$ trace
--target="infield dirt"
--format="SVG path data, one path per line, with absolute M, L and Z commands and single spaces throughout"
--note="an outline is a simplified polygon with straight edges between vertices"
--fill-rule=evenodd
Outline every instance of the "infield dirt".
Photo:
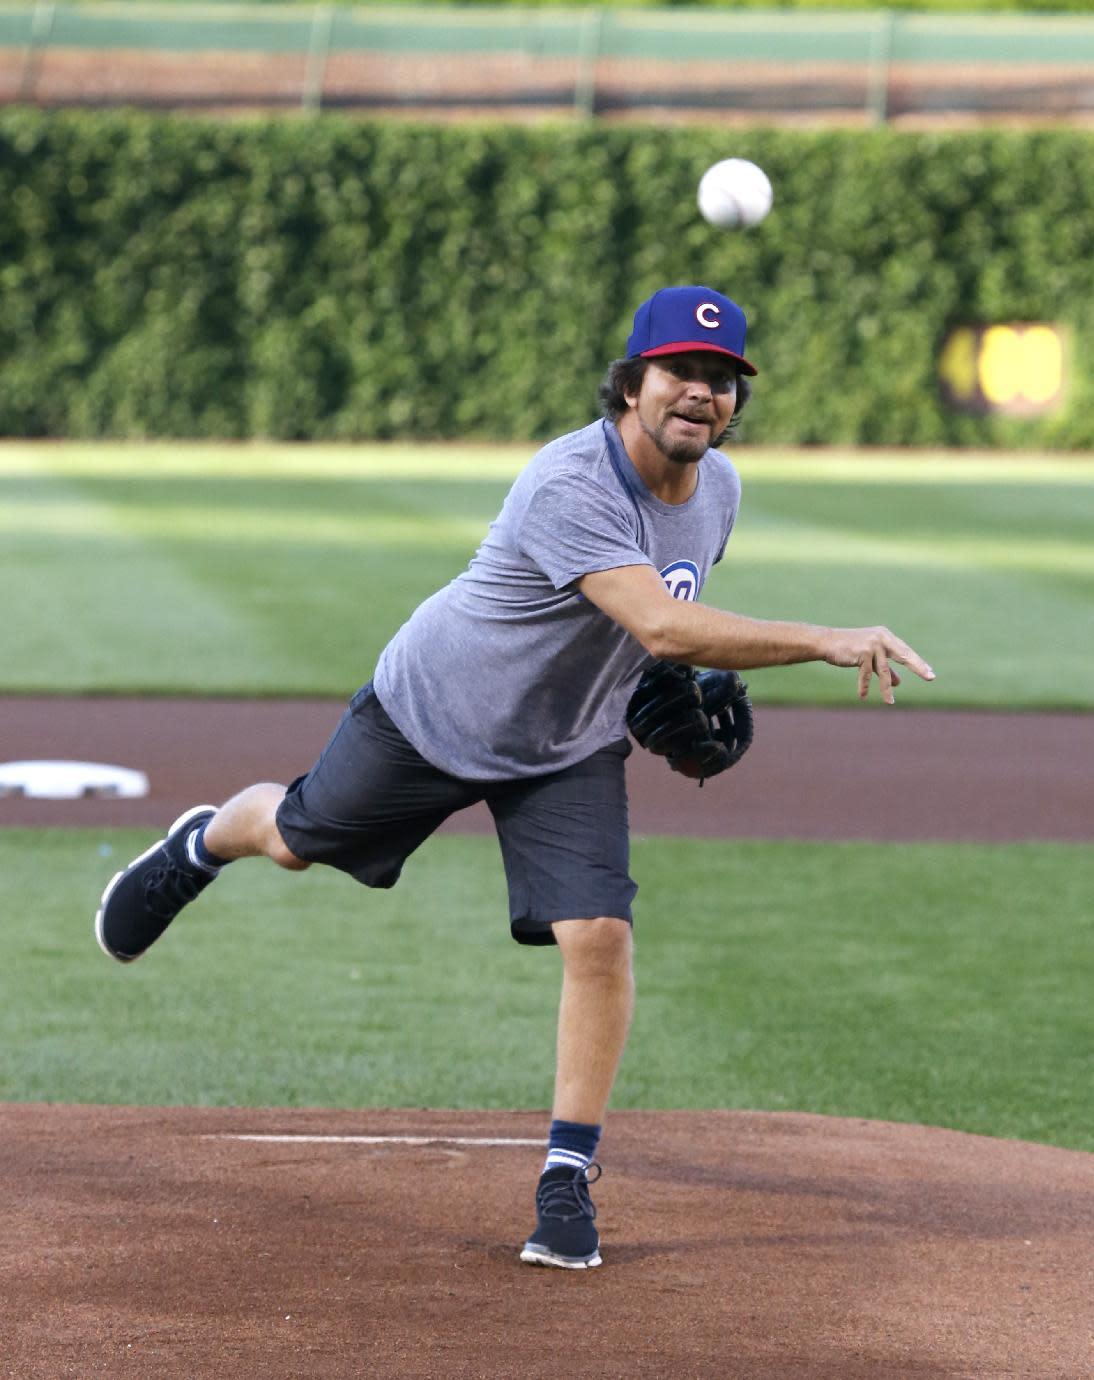
M 11 1380 L 105 1377 L 265 1380 L 482 1380 L 487 1377 L 640 1376 L 722 1380 L 1080 1380 L 1094 1374 L 1094 1154 L 913 1126 L 782 1113 L 628 1111 L 611 1114 L 602 1150 L 607 1169 L 597 1192 L 605 1266 L 589 1273 L 522 1267 L 516 1250 L 533 1221 L 532 1191 L 543 1151 L 527 1144 L 456 1144 L 456 1139 L 540 1140 L 546 1112 L 143 1108 L 0 1104 L 0 1281 L 0 1375 Z M 633 821 L 638 832 L 805 838 L 1091 839 L 1094 718 L 852 709 L 830 711 L 762 710 L 755 749 L 734 771 L 700 791 L 639 751 L 630 760 Z M 0 825 L 162 825 L 197 800 L 218 800 L 254 779 L 286 779 L 309 766 L 341 712 L 332 701 L 272 702 L 8 698 L 0 715 L 0 760 L 72 756 L 138 767 L 151 774 L 152 793 L 142 801 L 2 799 Z M 243 1140 L 244 1136 L 409 1137 L 419 1140 Z M 474 810 L 451 827 L 490 827 Z
M 605 1265 L 588 1273 L 520 1266 L 516 1249 L 532 1223 L 531 1193 L 541 1153 L 527 1146 L 455 1145 L 445 1136 L 535 1138 L 544 1131 L 541 1113 L 6 1107 L 0 1155 L 4 1202 L 2 1374 L 11 1377 L 234 1377 L 238 1380 L 358 1377 L 720 1377 L 742 1380 L 878 1380 L 928 1378 L 1074 1380 L 1091 1374 L 1090 1282 L 1094 1264 L 1094 1155 L 937 1130 L 789 1114 L 623 1112 L 611 1118 L 603 1152 L 610 1167 L 597 1190 Z M 254 1133 L 438 1137 L 430 1144 L 245 1141 L 230 1137 Z
M 637 749 L 628 761 L 632 827 L 636 833 L 759 838 L 1001 841 L 1094 839 L 1094 715 L 892 709 L 854 704 L 836 709 L 759 708 L 755 745 L 733 770 L 700 788 L 667 770 L 665 762 Z M 138 768 L 148 773 L 152 790 L 146 799 L 54 801 L 0 798 L 0 825 L 121 825 L 165 827 L 192 804 L 216 802 L 260 779 L 287 782 L 310 767 L 336 724 L 344 703 L 327 699 L 276 700 L 7 697 L 0 701 L 0 761 L 46 758 L 78 759 Z M 484 806 L 455 815 L 448 829 L 489 832 L 494 826 Z

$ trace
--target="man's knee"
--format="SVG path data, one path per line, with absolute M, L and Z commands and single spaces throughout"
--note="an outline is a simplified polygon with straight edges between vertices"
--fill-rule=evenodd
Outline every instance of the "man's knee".
M 631 925 L 623 918 L 603 916 L 595 918 L 557 922 L 552 928 L 566 967 L 587 974 L 617 974 L 630 969 L 633 945 Z
M 275 822 L 272 827 L 267 849 L 267 854 L 278 866 L 290 871 L 304 871 L 312 864 L 297 857 L 286 845 Z

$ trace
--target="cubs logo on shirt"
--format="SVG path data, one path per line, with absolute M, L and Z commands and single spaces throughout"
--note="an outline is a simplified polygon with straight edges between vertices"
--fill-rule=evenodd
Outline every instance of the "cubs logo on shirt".
M 661 570 L 660 574 L 673 598 L 688 601 L 697 601 L 700 584 L 699 570 L 694 562 L 687 560 L 678 560 L 671 563 Z

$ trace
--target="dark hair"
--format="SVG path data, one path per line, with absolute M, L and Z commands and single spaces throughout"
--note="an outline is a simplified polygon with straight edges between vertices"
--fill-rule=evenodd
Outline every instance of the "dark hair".
M 618 421 L 628 410 L 627 395 L 636 396 L 640 391 L 643 379 L 650 360 L 639 357 L 628 359 L 617 359 L 610 364 L 599 388 L 599 401 L 603 414 L 613 421 Z M 738 371 L 735 407 L 730 422 L 722 434 L 714 439 L 712 445 L 717 446 L 723 444 L 738 424 L 739 415 L 751 397 L 751 385 L 750 378 Z

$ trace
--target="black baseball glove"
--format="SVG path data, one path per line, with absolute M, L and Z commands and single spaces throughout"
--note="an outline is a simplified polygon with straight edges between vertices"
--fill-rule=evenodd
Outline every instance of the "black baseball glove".
M 627 725 L 637 742 L 649 751 L 667 758 L 670 768 L 702 784 L 704 780 L 733 766 L 750 746 L 753 736 L 753 713 L 746 686 L 736 672 L 714 670 L 699 672 L 689 666 L 659 660 L 643 674 L 627 706 Z

